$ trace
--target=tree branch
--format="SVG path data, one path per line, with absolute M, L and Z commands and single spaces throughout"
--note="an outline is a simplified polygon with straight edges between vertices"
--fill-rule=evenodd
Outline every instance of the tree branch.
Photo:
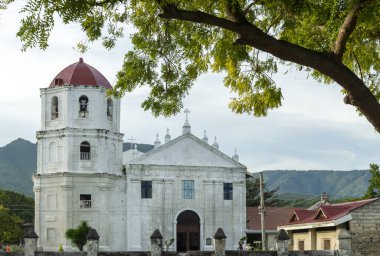
M 224 29 L 234 32 L 238 35 L 238 39 L 234 43 L 237 44 L 247 45 L 269 53 L 283 60 L 293 62 L 308 67 L 312 68 L 331 78 L 347 91 L 347 94 L 350 100 L 375 128 L 380 133 L 380 105 L 375 97 L 360 78 L 346 66 L 332 58 L 330 54 L 318 52 L 281 40 L 279 40 L 267 34 L 249 22 L 241 23 L 218 17 L 199 11 L 190 11 L 179 9 L 174 5 L 168 4 L 161 7 L 163 11 L 159 16 L 168 19 L 174 19 L 215 26 Z M 346 43 L 349 34 L 344 37 Z
M 362 80 L 364 78 L 361 66 L 359 61 L 358 60 L 358 59 L 355 53 L 353 51 L 353 56 L 356 62 L 357 63 L 361 78 Z
M 339 29 L 338 35 L 336 40 L 334 44 L 333 51 L 336 60 L 340 62 L 342 61 L 342 58 L 345 51 L 347 41 L 354 30 L 356 26 L 357 18 L 359 13 L 363 8 L 368 0 L 359 0 L 353 7 L 346 17 L 342 25 Z

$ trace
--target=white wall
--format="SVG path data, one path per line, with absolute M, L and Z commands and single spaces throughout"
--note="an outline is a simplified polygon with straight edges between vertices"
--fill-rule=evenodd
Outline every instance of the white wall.
M 201 221 L 200 240 L 200 250 L 213 250 L 212 246 L 207 247 L 205 244 L 206 238 L 212 238 L 218 228 L 222 227 L 227 237 L 226 249 L 236 249 L 239 239 L 244 235 L 246 222 L 245 203 L 245 170 L 241 168 L 229 168 L 207 167 L 142 165 L 129 165 L 127 169 L 128 182 L 127 187 L 127 212 L 128 216 L 127 229 L 128 235 L 127 240 L 129 250 L 149 250 L 150 246 L 149 238 L 155 229 L 159 229 L 165 240 L 176 239 L 176 217 L 185 210 L 192 210 L 199 215 Z M 194 180 L 195 194 L 195 199 L 182 199 L 182 180 Z M 141 180 L 152 180 L 152 199 L 141 199 Z M 233 200 L 224 200 L 223 195 L 223 182 L 233 182 Z
M 127 250 L 125 241 L 126 233 L 126 184 L 125 177 L 103 174 L 82 174 L 66 173 L 59 175 L 52 174 L 38 175 L 34 176 L 35 187 L 34 185 L 36 208 L 36 232 L 39 237 L 38 242 L 38 246 L 43 247 L 43 250 L 50 250 L 57 251 L 60 243 L 66 251 L 73 250 L 71 243 L 65 239 L 65 231 L 69 228 L 74 228 L 78 226 L 82 220 L 87 221 L 90 226 L 96 229 L 100 237 L 100 248 L 103 250 Z M 91 194 L 91 208 L 80 208 L 80 194 Z

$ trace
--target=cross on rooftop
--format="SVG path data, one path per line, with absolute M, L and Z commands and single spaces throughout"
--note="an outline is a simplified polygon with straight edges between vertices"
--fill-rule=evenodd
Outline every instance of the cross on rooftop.
M 131 149 L 133 149 L 133 142 L 137 140 L 133 138 L 133 137 L 132 135 L 130 139 L 127 139 L 130 141 L 131 145 Z
M 187 108 L 184 112 L 186 115 L 186 121 L 188 121 L 188 115 L 190 112 Z

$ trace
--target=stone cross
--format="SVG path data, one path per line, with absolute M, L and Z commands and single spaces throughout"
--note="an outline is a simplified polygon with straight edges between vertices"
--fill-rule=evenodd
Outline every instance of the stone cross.
M 186 115 L 186 121 L 188 121 L 188 115 L 190 112 L 187 108 L 184 112 Z
M 133 149 L 133 142 L 137 140 L 133 138 L 133 137 L 132 135 L 130 139 L 127 139 L 130 141 L 131 145 L 131 149 Z

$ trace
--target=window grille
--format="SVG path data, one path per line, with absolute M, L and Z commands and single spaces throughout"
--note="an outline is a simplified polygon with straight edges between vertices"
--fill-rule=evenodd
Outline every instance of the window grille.
M 80 144 L 80 160 L 91 160 L 91 149 L 90 144 L 86 141 L 85 141 Z
M 141 198 L 143 199 L 147 199 L 152 198 L 152 181 L 141 181 Z
M 186 199 L 194 199 L 194 181 L 192 180 L 184 180 L 182 181 L 183 193 L 183 198 Z
M 91 195 L 89 194 L 80 194 L 80 208 L 91 208 Z
M 233 198 L 233 184 L 231 183 L 224 183 L 224 200 L 232 200 Z

